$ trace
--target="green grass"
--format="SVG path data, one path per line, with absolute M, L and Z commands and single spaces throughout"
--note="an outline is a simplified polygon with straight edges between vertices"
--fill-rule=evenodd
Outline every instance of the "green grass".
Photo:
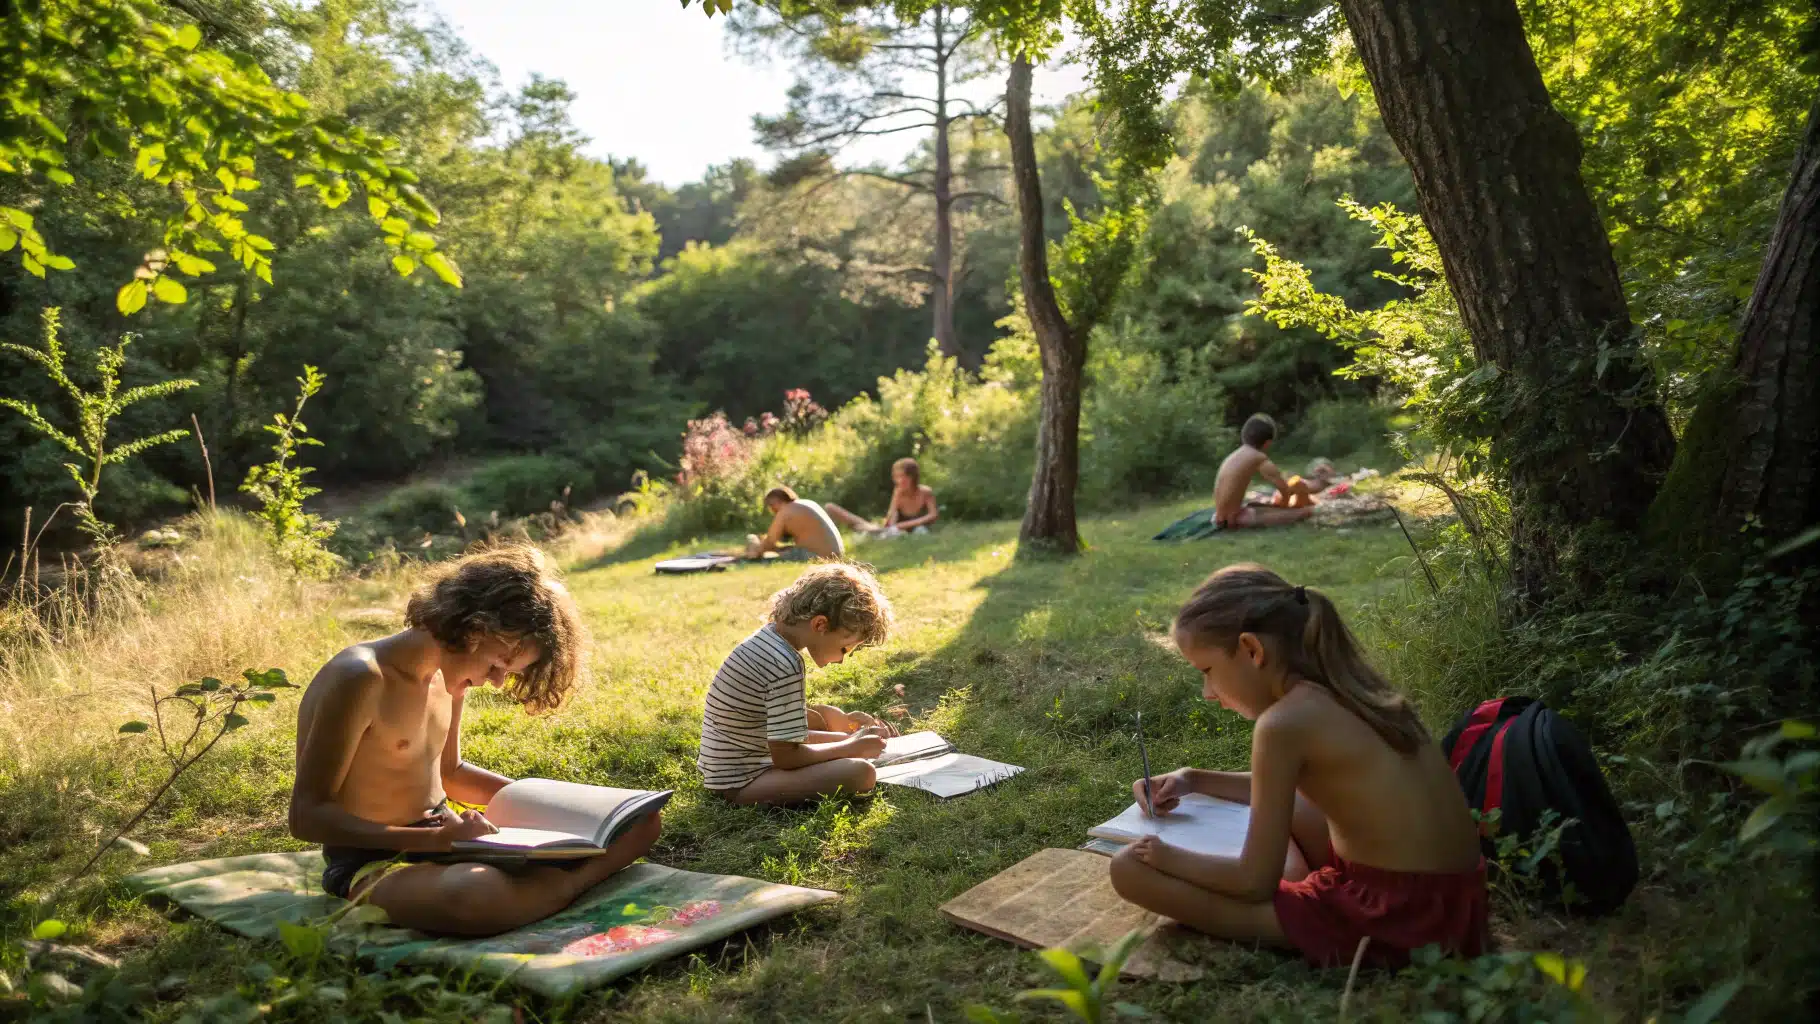
M 1123 807 L 1139 761 L 1129 730 L 1133 711 L 1144 711 L 1153 767 L 1244 768 L 1250 731 L 1241 718 L 1199 700 L 1199 679 L 1163 641 L 1170 615 L 1201 577 L 1231 561 L 1257 561 L 1328 593 L 1374 646 L 1372 606 L 1407 593 L 1409 549 L 1394 525 L 1338 531 L 1304 527 L 1164 546 L 1147 537 L 1195 504 L 1182 502 L 1084 523 L 1090 549 L 1078 559 L 1014 561 L 1016 523 L 946 524 L 934 536 L 858 545 L 855 556 L 873 563 L 897 611 L 898 628 L 886 645 L 809 676 L 810 698 L 874 712 L 896 702 L 900 683 L 918 726 L 939 730 L 965 751 L 1026 766 L 1025 773 L 991 790 L 948 801 L 888 786 L 873 800 L 796 810 L 730 807 L 705 796 L 693 765 L 702 697 L 722 657 L 759 622 L 766 598 L 801 570 L 779 564 L 683 578 L 654 576 L 650 560 L 723 541 L 625 547 L 571 569 L 569 581 L 593 628 L 592 682 L 555 716 L 532 720 L 494 696 L 481 695 L 464 731 L 464 755 L 500 772 L 676 790 L 653 860 L 674 866 L 834 889 L 842 898 L 559 1006 L 485 985 L 480 988 L 540 1019 L 640 1021 L 957 1021 L 972 1001 L 1008 1007 L 1015 991 L 1050 981 L 1025 951 L 949 924 L 936 910 L 942 902 L 1045 846 L 1075 847 L 1087 829 Z M 158 862 L 298 846 L 283 829 L 295 699 L 181 785 L 144 834 Z M 84 851 L 83 799 L 146 789 L 156 765 L 92 750 L 47 771 L 3 777 L 0 874 L 36 891 Z M 246 962 L 274 951 L 132 901 L 112 878 L 138 865 L 119 854 L 79 889 L 79 939 L 128 955 L 128 975 L 154 982 L 178 972 L 189 995 L 225 989 Z M 1332 1019 L 1345 978 L 1269 952 L 1211 944 L 1201 956 L 1209 976 L 1196 985 L 1130 984 L 1122 996 L 1174 1021 Z M 1638 1012 L 1676 996 L 1633 978 L 1698 926 L 1692 921 L 1636 939 L 1624 919 L 1592 929 L 1514 927 L 1585 955 L 1613 1001 Z M 1398 1020 L 1411 1004 L 1415 983 L 1366 976 L 1354 996 L 1355 1012 Z M 409 1018 L 468 1019 L 470 1012 L 395 998 L 389 1005 Z M 307 679 L 315 665 L 287 665 L 295 678 Z

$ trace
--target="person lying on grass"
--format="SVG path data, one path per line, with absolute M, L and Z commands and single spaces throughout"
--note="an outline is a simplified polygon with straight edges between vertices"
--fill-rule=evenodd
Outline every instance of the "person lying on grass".
M 1296 522 L 1311 516 L 1314 496 L 1319 490 L 1300 478 L 1290 479 L 1270 460 L 1267 452 L 1276 435 L 1276 424 L 1269 416 L 1259 413 L 1249 418 L 1241 429 L 1241 446 L 1228 455 L 1219 469 L 1214 492 L 1214 523 L 1222 528 L 1273 526 Z M 1277 488 L 1279 494 L 1273 504 L 1261 504 L 1247 502 L 1247 491 L 1253 476 L 1262 476 Z
M 585 637 L 575 603 L 533 547 L 510 547 L 474 554 L 442 567 L 409 599 L 404 632 L 342 650 L 313 678 L 299 706 L 297 768 L 289 809 L 289 831 L 300 840 L 322 844 L 327 867 L 321 882 L 326 893 L 380 906 L 396 926 L 443 934 L 486 936 L 520 927 L 563 909 L 585 891 L 646 853 L 660 835 L 659 815 L 650 814 L 598 856 L 565 863 L 509 870 L 484 863 L 423 863 L 461 841 L 498 831 L 479 810 L 454 811 L 448 801 L 484 806 L 510 780 L 462 759 L 460 743 L 461 714 L 470 687 L 493 685 L 534 714 L 555 709 L 574 685 Z M 402 858 L 407 866 L 382 870 L 381 863 Z
M 1182 655 L 1204 675 L 1203 696 L 1254 721 L 1250 772 L 1214 772 L 1187 768 L 1149 779 L 1152 804 L 1146 806 L 1143 779 L 1132 785 L 1138 801 L 1149 813 L 1167 813 L 1189 792 L 1250 804 L 1250 826 L 1239 858 L 1191 853 L 1146 835 L 1112 858 L 1110 881 L 1124 899 L 1215 936 L 1293 948 L 1318 965 L 1347 965 L 1367 937 L 1366 963 L 1391 967 L 1407 962 L 1409 951 L 1434 943 L 1453 953 L 1476 957 L 1487 945 L 1488 896 L 1477 830 L 1457 778 L 1408 702 L 1365 661 L 1330 600 L 1256 565 L 1236 565 L 1213 574 L 1178 613 L 1173 636 Z M 1286 850 L 1297 847 L 1311 872 L 1284 871 Z
M 824 508 L 832 518 L 841 524 L 867 535 L 894 537 L 909 533 L 928 533 L 928 526 L 940 518 L 933 490 L 920 483 L 920 467 L 913 458 L 901 458 L 893 464 L 891 471 L 894 487 L 883 526 L 852 513 L 835 503 L 827 503 Z
M 818 666 L 841 663 L 853 650 L 883 642 L 892 622 L 892 608 L 872 573 L 849 563 L 815 566 L 771 599 L 768 621 L 733 650 L 714 677 L 705 702 L 698 762 L 707 789 L 736 804 L 792 804 L 841 792 L 851 795 L 871 792 L 875 784 L 874 768 L 867 759 L 879 757 L 893 728 L 867 714 L 806 703 L 804 649 Z
M 801 499 L 789 486 L 781 485 L 767 492 L 763 499 L 765 507 L 774 516 L 766 536 L 748 535 L 744 556 L 748 559 L 761 558 L 767 551 L 778 551 L 783 558 L 794 561 L 809 561 L 817 558 L 835 560 L 844 557 L 844 545 L 839 532 L 821 505 Z M 795 544 L 788 548 L 781 548 L 780 544 L 787 535 Z

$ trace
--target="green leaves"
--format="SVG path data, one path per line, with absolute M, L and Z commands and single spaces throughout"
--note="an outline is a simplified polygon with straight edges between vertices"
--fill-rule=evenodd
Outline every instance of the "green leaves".
M 422 262 L 444 282 L 455 287 L 462 287 L 462 281 L 458 272 L 450 261 L 440 252 L 432 252 L 424 256 Z
M 34 940 L 43 941 L 51 941 L 61 937 L 67 932 L 67 925 L 62 921 L 55 919 L 47 919 L 37 924 L 31 932 L 31 936 Z
M 258 65 L 208 47 L 196 23 L 172 24 L 173 9 L 154 0 L 47 0 L 22 6 L 0 22 L 9 50 L 17 39 L 32 58 L 14 62 L 0 91 L 0 105 L 10 110 L 10 119 L 0 123 L 0 171 L 72 186 L 77 179 L 65 165 L 70 138 L 82 139 L 84 156 L 103 159 L 130 156 L 134 174 L 184 195 L 181 212 L 166 220 L 165 242 L 173 248 L 203 251 L 238 242 L 234 257 L 261 280 L 270 281 L 269 242 L 249 232 L 238 216 L 252 212 L 242 196 L 262 185 L 255 173 L 255 154 L 271 154 L 293 166 L 298 187 L 315 186 L 318 203 L 334 209 L 351 195 L 350 177 L 366 191 L 370 216 L 404 218 L 403 239 L 415 225 L 434 226 L 439 214 L 410 186 L 415 176 L 388 163 L 395 143 L 333 118 L 317 118 L 301 95 L 279 89 Z M 21 264 L 33 276 L 74 268 L 73 261 L 50 253 L 28 218 L 8 215 L 9 225 L 0 235 L 0 252 L 22 243 Z M 143 310 L 147 297 L 178 303 L 182 287 L 173 283 L 120 290 L 115 305 L 124 316 Z M 99 174 L 93 184 L 105 200 L 125 198 Z M 195 277 L 200 264 L 178 262 L 178 272 Z
M 118 730 L 118 734 L 141 734 L 147 732 L 150 728 L 149 724 L 145 722 L 135 720 L 122 724 Z
M 172 304 L 181 304 L 187 301 L 188 296 L 187 290 L 182 284 L 167 276 L 161 276 L 154 281 L 152 291 L 160 301 Z
M 391 263 L 394 269 L 402 276 L 410 276 L 417 268 L 418 264 L 416 260 L 408 256 L 400 254 L 392 257 Z

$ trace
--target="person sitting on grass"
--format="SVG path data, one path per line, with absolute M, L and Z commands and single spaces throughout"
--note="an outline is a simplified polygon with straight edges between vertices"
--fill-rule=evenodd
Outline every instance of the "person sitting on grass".
M 1433 943 L 1450 952 L 1476 957 L 1487 945 L 1488 894 L 1477 829 L 1455 774 L 1408 701 L 1367 663 L 1329 598 L 1255 565 L 1234 565 L 1212 575 L 1177 614 L 1173 639 L 1185 659 L 1203 674 L 1203 696 L 1254 721 L 1249 772 L 1213 772 L 1186 768 L 1149 779 L 1150 801 L 1141 778 L 1132 788 L 1147 813 L 1165 814 L 1189 792 L 1250 804 L 1250 825 L 1239 858 L 1192 853 L 1145 835 L 1112 859 L 1110 881 L 1124 899 L 1214 936 L 1293 948 L 1318 965 L 1347 965 L 1367 938 L 1366 963 L 1389 966 L 1406 963 L 1410 951 Z M 1284 867 L 1288 850 L 1297 850 L 1312 873 Z
M 892 465 L 891 474 L 894 486 L 887 514 L 883 525 L 876 524 L 853 513 L 834 503 L 827 503 L 824 508 L 832 518 L 843 525 L 869 535 L 895 537 L 910 533 L 927 534 L 929 526 L 940 517 L 933 490 L 920 483 L 920 467 L 914 458 L 901 458 Z
M 300 701 L 296 745 L 297 769 L 289 807 L 289 830 L 297 839 L 324 845 L 323 890 L 336 897 L 361 899 L 384 910 L 395 926 L 442 934 L 486 936 L 512 930 L 561 910 L 590 888 L 647 853 L 660 834 L 658 814 L 650 815 L 611 844 L 604 854 L 559 865 L 509 869 L 482 863 L 427 863 L 424 858 L 450 852 L 452 844 L 498 831 L 479 810 L 454 810 L 448 801 L 483 806 L 511 780 L 462 759 L 460 729 L 465 700 L 472 687 L 495 685 L 533 714 L 555 709 L 575 684 L 585 637 L 577 607 L 534 547 L 510 547 L 474 554 L 439 568 L 408 602 L 403 633 L 346 648 L 319 670 Z M 397 859 L 406 866 L 382 870 L 380 864 Z
M 707 789 L 736 804 L 792 804 L 841 792 L 850 795 L 869 793 L 875 786 L 874 768 L 868 759 L 879 757 L 894 729 L 869 715 L 806 702 L 804 649 L 818 666 L 841 663 L 853 650 L 882 642 L 891 626 L 892 610 L 875 577 L 863 567 L 838 563 L 813 567 L 771 599 L 768 621 L 733 650 L 715 675 L 706 697 L 698 762 Z
M 1219 469 L 1214 492 L 1214 523 L 1223 529 L 1280 525 L 1299 521 L 1311 515 L 1315 490 L 1299 478 L 1292 484 L 1269 458 L 1267 452 L 1276 435 L 1276 424 L 1269 416 L 1260 413 L 1248 418 L 1241 430 L 1241 446 L 1228 455 Z M 1275 505 L 1246 502 L 1247 490 L 1254 475 L 1260 475 L 1277 487 L 1280 501 Z
M 744 556 L 748 559 L 760 559 L 767 551 L 778 551 L 781 558 L 792 561 L 810 561 L 816 559 L 838 560 L 844 557 L 844 546 L 840 533 L 821 505 L 802 499 L 788 486 L 780 485 L 768 491 L 763 500 L 765 507 L 774 516 L 766 536 L 748 535 Z M 793 547 L 779 547 L 787 535 L 793 542 Z

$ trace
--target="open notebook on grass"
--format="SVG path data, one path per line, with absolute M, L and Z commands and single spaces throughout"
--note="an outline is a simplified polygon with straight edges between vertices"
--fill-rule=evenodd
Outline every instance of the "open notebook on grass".
M 1242 852 L 1251 820 L 1248 805 L 1192 793 L 1184 796 L 1174 810 L 1158 817 L 1146 817 L 1135 802 L 1114 818 L 1088 831 L 1088 836 L 1122 845 L 1146 835 L 1156 835 L 1171 845 L 1196 852 L 1237 858 Z
M 536 778 L 513 781 L 498 792 L 484 810 L 487 818 L 499 829 L 497 833 L 454 843 L 449 858 L 462 860 L 511 859 L 569 859 L 598 855 L 639 819 L 664 807 L 673 791 L 648 791 L 623 789 Z
M 997 783 L 1024 771 L 1021 767 L 957 752 L 952 744 L 934 732 L 922 731 L 886 739 L 886 752 L 872 761 L 877 769 L 877 782 L 919 789 L 945 799 L 971 792 Z

